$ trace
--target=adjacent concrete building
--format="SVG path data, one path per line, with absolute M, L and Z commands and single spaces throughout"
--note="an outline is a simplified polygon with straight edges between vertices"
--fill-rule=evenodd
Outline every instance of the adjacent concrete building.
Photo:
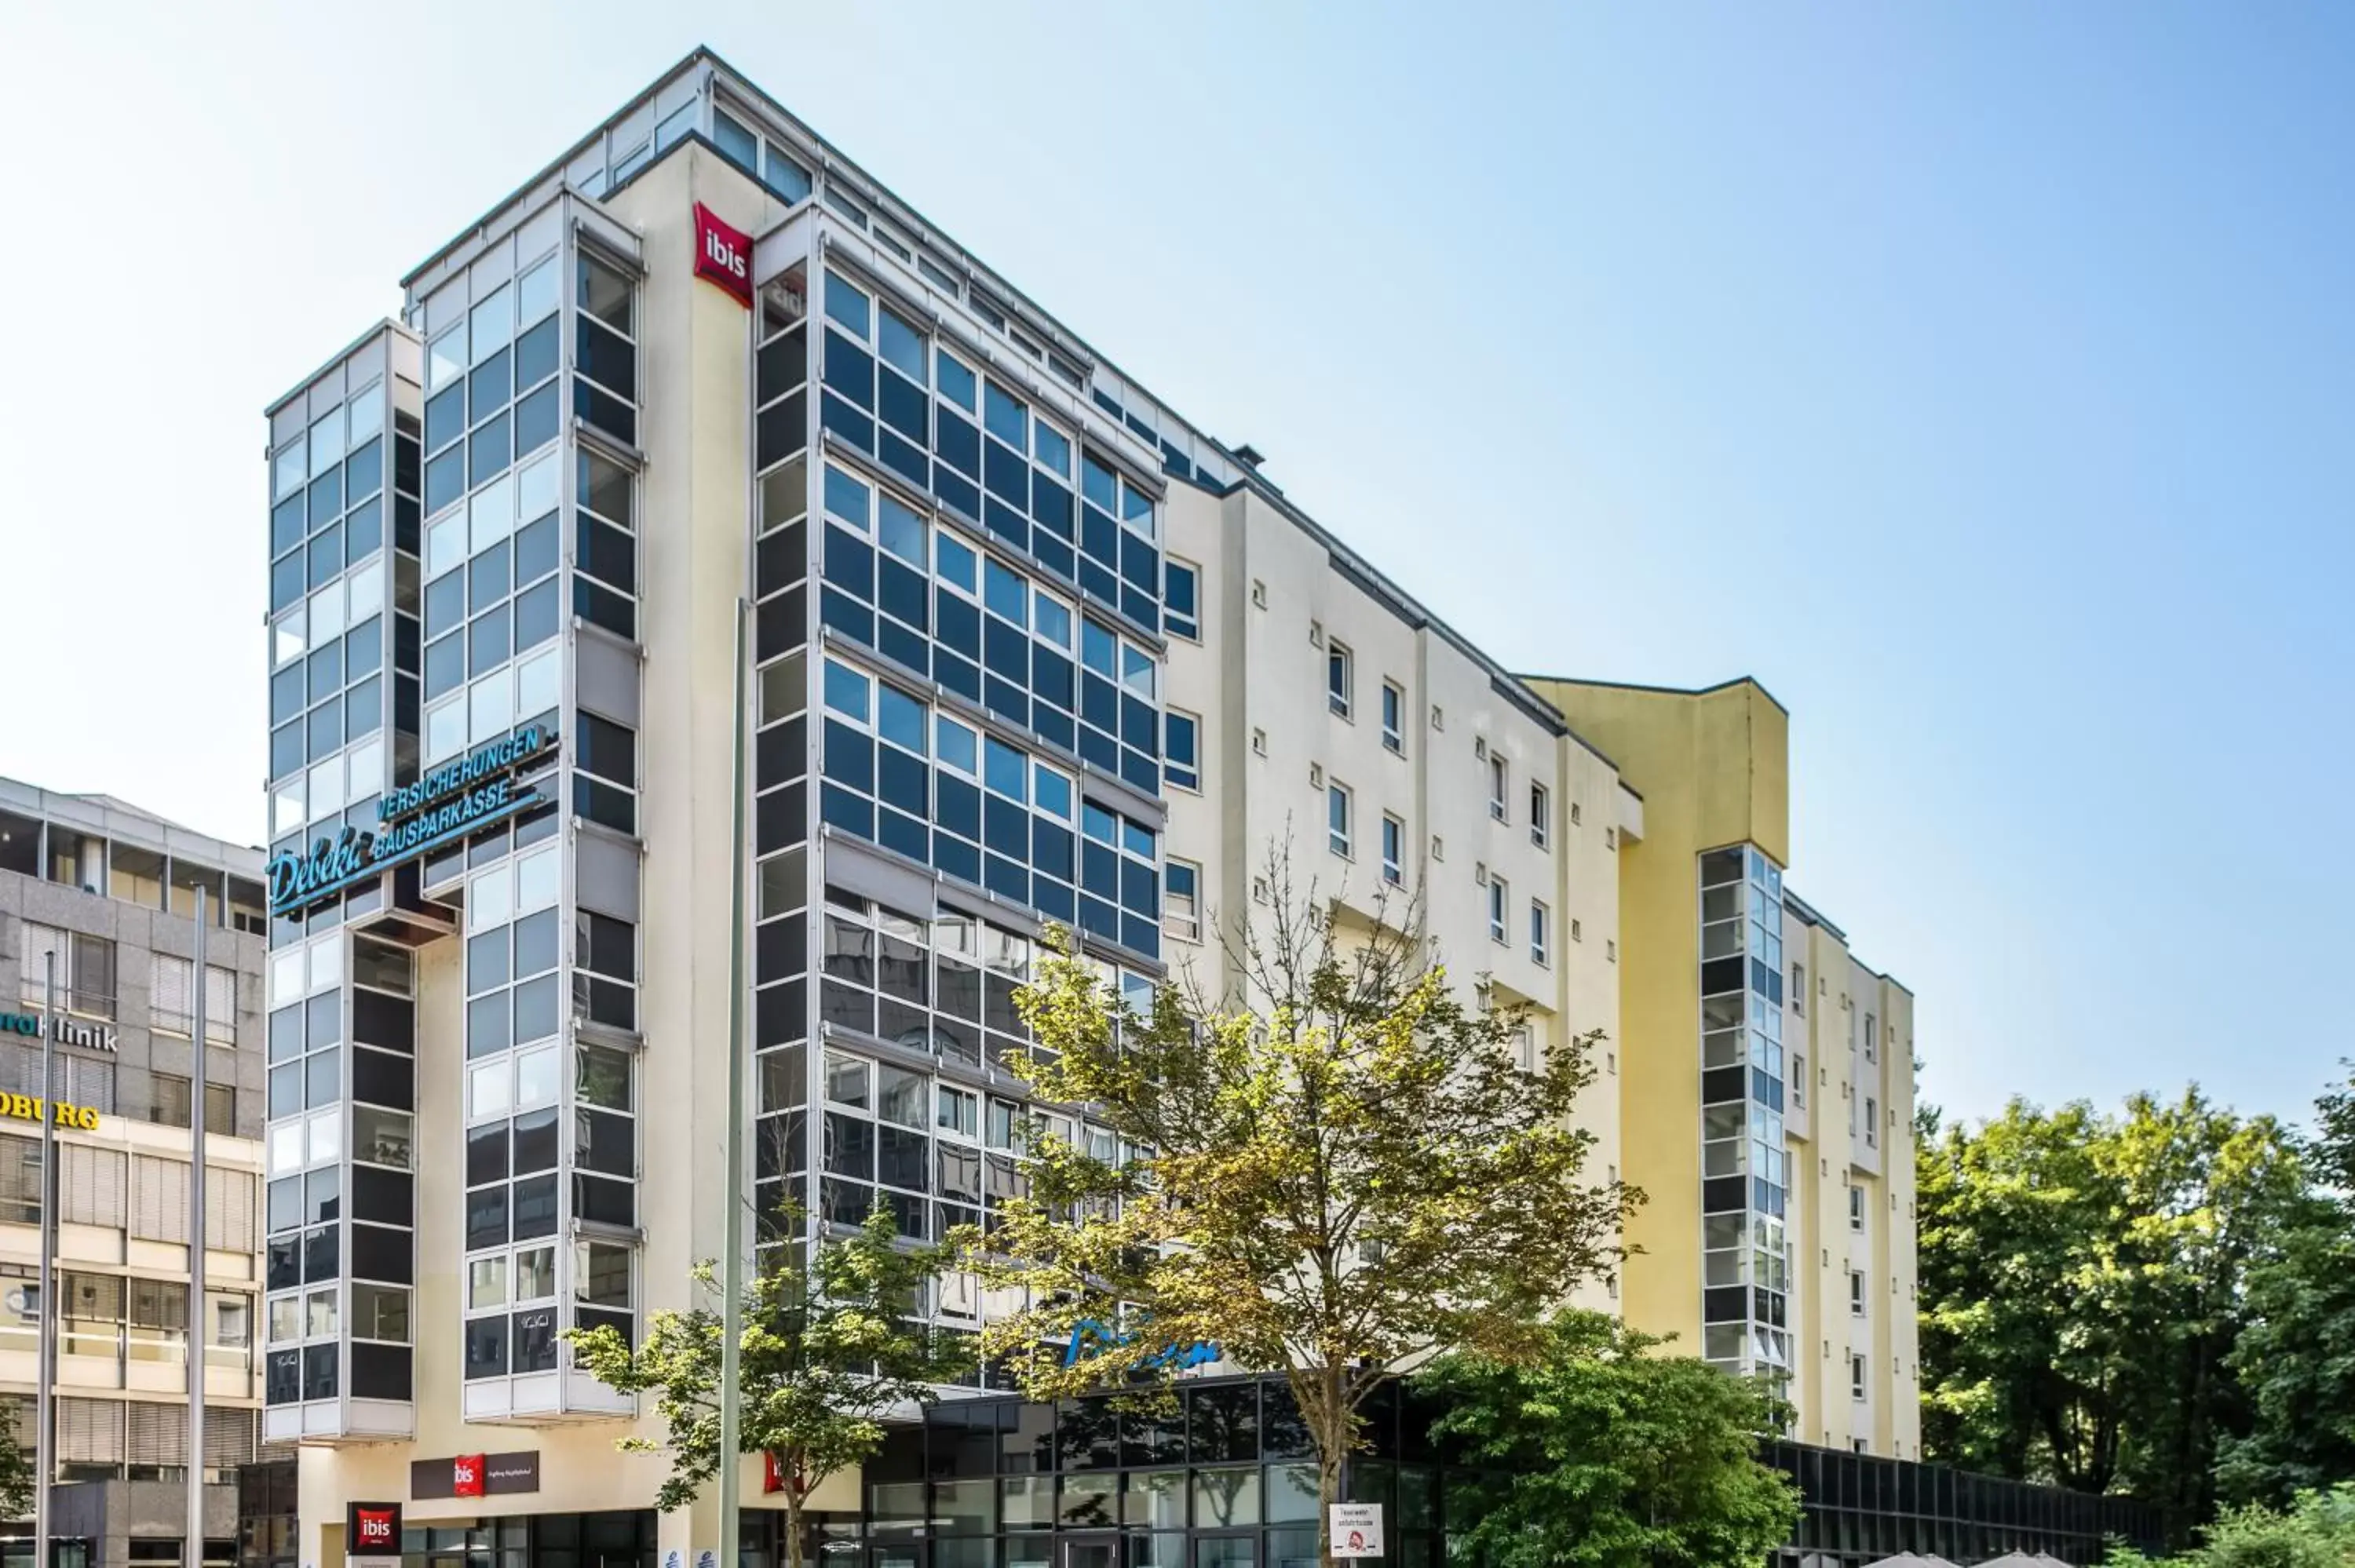
M 261 1387 L 255 1355 L 264 1083 L 261 1001 L 264 919 L 261 852 L 212 840 L 107 797 L 55 793 L 0 779 L 0 1385 L 19 1445 L 32 1447 L 37 1347 L 43 1032 L 55 1034 L 57 1123 L 57 1372 L 54 1385 L 55 1533 L 64 1562 L 101 1565 L 179 1560 L 186 1523 L 185 1480 L 191 1461 L 208 1473 L 208 1557 L 225 1562 L 233 1554 L 236 1467 L 254 1459 Z M 201 1305 L 190 1312 L 189 1133 L 197 1083 L 205 1084 L 207 1209 Z M 208 1404 L 203 1455 L 189 1454 L 186 1392 L 190 1354 L 204 1356 Z M 209 926 L 203 978 L 195 972 L 196 894 L 207 891 Z M 30 1524 L 0 1526 L 29 1564 Z M 48 955 L 56 955 L 57 1010 L 47 1011 Z M 205 1043 L 194 1039 L 198 984 L 204 986 Z

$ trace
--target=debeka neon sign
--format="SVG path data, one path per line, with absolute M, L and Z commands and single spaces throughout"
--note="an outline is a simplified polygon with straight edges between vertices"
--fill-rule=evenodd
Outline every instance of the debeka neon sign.
M 1136 1335 L 1115 1330 L 1096 1319 L 1082 1319 L 1073 1325 L 1063 1358 L 1064 1366 L 1071 1366 L 1108 1350 L 1134 1344 Z M 1199 1342 L 1186 1346 L 1167 1345 L 1141 1359 L 1140 1369 L 1168 1368 L 1176 1372 L 1220 1361 L 1222 1352 L 1215 1343 Z
M 282 852 L 268 866 L 270 906 L 272 916 L 297 912 L 452 841 L 535 804 L 540 798 L 536 786 L 517 786 L 511 773 L 555 747 L 556 734 L 535 726 L 487 745 L 387 796 L 378 803 L 378 827 L 372 832 L 346 826 L 336 839 L 320 838 L 307 853 Z

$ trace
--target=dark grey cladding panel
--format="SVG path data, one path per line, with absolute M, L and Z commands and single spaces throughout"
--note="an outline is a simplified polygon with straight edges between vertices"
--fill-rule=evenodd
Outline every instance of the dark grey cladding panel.
M 640 916 L 640 853 L 634 843 L 585 827 L 577 833 L 574 867 L 575 900 L 579 907 L 634 923 Z
M 634 729 L 640 726 L 640 685 L 637 657 L 632 651 L 595 634 L 581 634 L 575 640 L 575 670 L 579 706 Z

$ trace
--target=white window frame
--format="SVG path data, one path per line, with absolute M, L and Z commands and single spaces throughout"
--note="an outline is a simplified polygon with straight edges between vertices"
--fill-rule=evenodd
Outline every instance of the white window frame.
M 1328 637 L 1327 644 L 1327 690 L 1329 712 L 1346 720 L 1353 720 L 1354 694 L 1354 654 L 1348 645 Z
M 1396 755 L 1403 756 L 1403 740 L 1402 728 L 1406 700 L 1404 688 L 1394 681 L 1386 679 L 1382 682 L 1383 709 L 1381 715 L 1382 743 L 1385 748 Z
M 1328 781 L 1327 795 L 1328 850 L 1344 860 L 1353 859 L 1354 815 L 1354 795 L 1348 786 L 1337 781 Z
M 1530 801 L 1529 836 L 1533 844 L 1542 850 L 1550 849 L 1550 790 L 1543 782 L 1533 779 L 1529 783 Z
M 1200 898 L 1202 868 L 1199 863 L 1170 855 L 1165 859 L 1163 916 L 1162 924 L 1165 934 L 1178 940 L 1199 943 L 1202 934 Z M 1189 899 L 1190 910 L 1182 914 L 1178 906 L 1178 896 L 1171 892 L 1168 874 L 1181 868 L 1191 873 L 1195 890 Z
M 1530 900 L 1530 959 L 1540 967 L 1550 967 L 1550 915 L 1549 907 L 1542 900 Z
M 1507 879 L 1491 872 L 1488 884 L 1489 895 L 1488 925 L 1490 940 L 1499 945 L 1509 944 L 1509 885 Z
M 1492 819 L 1501 822 L 1509 821 L 1509 765 L 1501 749 L 1492 745 L 1488 753 L 1489 788 L 1488 810 Z
M 1392 886 L 1402 886 L 1402 861 L 1405 829 L 1403 821 L 1392 813 L 1385 812 L 1382 817 L 1381 873 L 1384 883 Z

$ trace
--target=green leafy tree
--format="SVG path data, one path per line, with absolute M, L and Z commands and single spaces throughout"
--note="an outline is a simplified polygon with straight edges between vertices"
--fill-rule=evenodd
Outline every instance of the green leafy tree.
M 881 1417 L 895 1406 L 934 1399 L 934 1386 L 972 1367 L 972 1359 L 903 1316 L 924 1285 L 947 1261 L 944 1250 L 901 1248 L 890 1212 L 879 1205 L 861 1227 L 820 1241 L 808 1272 L 791 1266 L 762 1274 L 743 1287 L 740 1361 L 741 1453 L 769 1453 L 776 1460 L 786 1517 L 787 1568 L 800 1568 L 805 1554 L 804 1508 L 824 1479 L 864 1462 L 882 1442 Z M 652 1313 L 643 1344 L 634 1348 L 611 1325 L 568 1330 L 577 1364 L 619 1392 L 655 1393 L 667 1442 L 634 1435 L 616 1441 L 622 1451 L 669 1452 L 672 1467 L 655 1499 L 666 1512 L 690 1504 L 719 1474 L 724 1318 L 712 1307 Z M 705 1261 L 693 1273 L 704 1291 L 717 1293 L 713 1265 Z
M 2178 1543 L 2213 1512 L 2217 1453 L 2248 1426 L 2248 1401 L 2230 1358 L 2248 1318 L 2248 1287 L 2255 1273 L 2276 1257 L 2307 1202 L 2305 1171 L 2290 1136 L 2270 1118 L 2240 1118 L 2211 1106 L 2193 1089 L 2171 1104 L 2136 1095 L 2119 1116 L 2101 1117 L 2081 1103 L 2048 1114 L 2019 1102 L 1982 1128 L 1954 1128 L 1918 1152 L 1924 1446 L 1930 1457 L 2092 1491 L 2125 1490 L 2159 1506 Z
M 2158 1559 L 2115 1542 L 2105 1553 L 2103 1568 L 2344 1568 L 2355 1560 L 2355 1483 L 2342 1483 L 2331 1489 L 2302 1491 L 2280 1510 L 2259 1504 L 2228 1510 L 2202 1533 L 2199 1544 L 2173 1558 Z
M 1433 1434 L 1451 1448 L 1450 1510 L 1471 1522 L 1461 1533 L 1461 1547 L 1491 1568 L 1752 1568 L 1788 1538 L 1800 1515 L 1799 1495 L 1786 1478 L 1758 1461 L 1758 1436 L 1777 1425 L 1782 1411 L 1761 1382 L 1730 1377 L 1695 1358 L 1651 1353 L 1665 1341 L 1625 1328 L 1603 1314 L 1571 1311 L 1548 1322 L 1541 1355 L 1521 1365 L 1461 1353 L 1443 1357 L 1415 1378 L 1444 1411 Z
M 21 1446 L 17 1426 L 32 1407 L 29 1398 L 6 1416 L 6 1431 L 0 1431 L 0 1518 L 16 1519 L 28 1516 L 35 1510 L 37 1466 L 33 1451 Z
M 2252 1271 L 2247 1305 L 2250 1320 L 2232 1350 L 2230 1364 L 2247 1392 L 2252 1409 L 2249 1432 L 2224 1444 L 2218 1474 L 2221 1492 L 2232 1500 L 2286 1505 L 2302 1491 L 2355 1479 L 2355 1080 L 2319 1097 L 2317 1133 L 2305 1150 L 2308 1166 L 2331 1190 L 2317 1194 L 2287 1237 L 2279 1256 Z
M 1086 1106 L 1127 1155 L 1114 1160 L 1039 1131 L 1024 1161 L 1028 1194 L 1006 1202 L 986 1244 L 966 1233 L 967 1263 L 994 1284 L 1027 1287 L 1029 1308 L 985 1329 L 985 1348 L 1006 1359 L 1033 1397 L 1058 1397 L 1170 1371 L 1171 1350 L 1207 1342 L 1246 1366 L 1284 1372 L 1317 1451 L 1321 1503 L 1337 1500 L 1343 1459 L 1358 1445 L 1360 1404 L 1394 1367 L 1457 1348 L 1511 1363 L 1543 1351 L 1542 1308 L 1614 1264 L 1627 1192 L 1582 1179 L 1593 1136 L 1572 1125 L 1592 1039 L 1551 1048 L 1532 1073 L 1517 1064 L 1518 1013 L 1461 1001 L 1408 916 L 1337 925 L 1312 888 L 1296 897 L 1282 854 L 1270 857 L 1273 912 L 1264 926 L 1244 926 L 1229 952 L 1237 986 L 1218 1004 L 1163 989 L 1146 1018 L 1126 1012 L 1091 967 L 1064 949 L 1048 954 L 1018 1001 L 1037 1047 L 1011 1063 L 1042 1101 Z M 1059 1348 L 1088 1319 L 1129 1326 L 1069 1365 Z M 1319 1508 L 1320 1549 L 1329 1563 L 1328 1511 Z

